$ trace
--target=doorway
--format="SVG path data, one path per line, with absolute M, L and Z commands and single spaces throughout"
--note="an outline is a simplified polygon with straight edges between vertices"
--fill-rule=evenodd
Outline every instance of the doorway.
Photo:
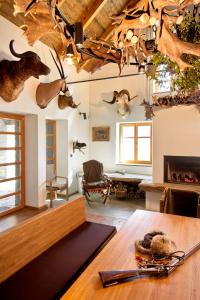
M 57 172 L 56 155 L 56 120 L 46 120 L 46 168 L 47 180 L 50 179 L 55 176 Z
M 55 176 L 59 176 L 68 177 L 68 121 L 66 120 L 46 120 L 46 176 L 47 180 L 48 180 Z

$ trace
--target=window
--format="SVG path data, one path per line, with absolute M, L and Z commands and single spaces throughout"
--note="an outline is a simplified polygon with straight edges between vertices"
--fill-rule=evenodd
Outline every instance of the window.
M 153 93 L 161 93 L 170 92 L 171 88 L 171 77 L 169 72 L 166 72 L 165 67 L 165 65 L 161 65 L 159 68 L 158 73 L 157 80 L 154 80 L 153 83 Z
M 121 123 L 119 126 L 119 163 L 127 163 L 134 164 L 132 163 L 145 164 L 151 164 L 152 158 L 152 126 L 151 122 L 146 122 L 142 123 Z
M 24 143 L 24 120 L 23 116 L 5 114 L 0 112 L 0 215 L 5 214 L 9 212 L 24 207 L 24 194 L 25 190 L 24 183 Z

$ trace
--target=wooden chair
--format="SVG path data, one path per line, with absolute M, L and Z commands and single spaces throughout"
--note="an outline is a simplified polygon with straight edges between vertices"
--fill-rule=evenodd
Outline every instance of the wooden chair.
M 104 174 L 103 173 L 103 164 L 98 161 L 94 160 L 90 160 L 84 163 L 83 164 L 83 171 L 84 173 L 82 182 L 83 194 L 84 194 L 89 205 L 90 205 L 91 200 L 90 195 L 90 193 L 95 194 L 93 193 L 98 193 L 102 196 L 103 200 L 103 202 L 105 205 L 108 195 L 109 197 L 111 185 L 112 181 Z
M 173 189 L 169 188 L 165 188 L 162 197 L 160 201 L 160 212 L 179 215 L 200 218 L 200 195 L 198 192 L 183 190 Z
M 67 201 L 68 199 L 68 179 L 66 177 L 58 176 L 54 176 L 54 177 L 48 180 L 47 179 L 46 190 L 47 190 L 50 201 L 50 207 L 53 207 L 53 199 L 54 201 L 57 197 L 57 194 L 60 193 L 61 193 L 66 190 L 66 194 L 65 197 Z

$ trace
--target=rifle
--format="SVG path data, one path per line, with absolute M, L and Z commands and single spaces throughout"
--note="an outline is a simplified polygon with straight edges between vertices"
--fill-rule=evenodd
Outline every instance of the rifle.
M 171 264 L 167 265 L 160 265 L 159 267 L 146 269 L 124 270 L 103 271 L 99 272 L 99 275 L 102 282 L 104 288 L 124 282 L 135 279 L 145 277 L 154 277 L 159 278 L 161 277 L 170 275 L 179 265 L 180 267 L 180 256 L 178 259 L 178 257 L 173 260 Z M 200 249 L 200 241 L 181 257 L 184 261 Z

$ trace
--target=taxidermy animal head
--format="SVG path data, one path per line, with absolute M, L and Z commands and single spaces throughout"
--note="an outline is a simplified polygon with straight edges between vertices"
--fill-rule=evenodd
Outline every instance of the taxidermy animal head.
M 73 151 L 74 153 L 75 149 L 77 149 L 83 153 L 83 154 L 85 153 L 81 150 L 86 147 L 86 143 L 81 143 L 77 141 L 75 142 L 73 142 Z
M 123 117 L 125 117 L 130 111 L 130 109 L 128 103 L 129 102 L 137 96 L 135 96 L 131 98 L 129 93 L 128 90 L 124 89 L 119 92 L 115 91 L 113 93 L 113 100 L 109 102 L 110 101 L 102 100 L 105 102 L 112 104 L 116 103 L 117 105 L 117 112 Z
M 143 98 L 143 103 L 142 101 L 141 105 L 144 106 L 145 112 L 145 116 L 146 120 L 152 119 L 155 115 L 153 111 L 153 106 L 148 102 L 144 99 Z
M 41 61 L 40 57 L 35 53 L 31 51 L 28 51 L 21 54 L 16 53 L 13 47 L 14 40 L 11 40 L 9 45 L 11 54 L 21 60 L 17 61 L 13 61 L 3 60 L 0 63 L 0 95 L 6 102 L 10 102 L 16 100 L 18 96 L 21 92 L 23 90 L 25 81 L 30 77 L 33 76 L 38 79 L 40 75 L 46 75 L 50 73 L 50 69 L 43 63 Z
M 56 51 L 55 50 L 58 62 L 57 64 L 56 60 L 50 50 L 51 55 L 60 75 L 61 78 L 49 83 L 40 83 L 37 88 L 36 93 L 36 101 L 39 107 L 42 108 L 46 108 L 50 101 L 56 97 L 58 95 L 59 95 L 58 100 L 58 106 L 61 110 L 67 107 L 76 108 L 81 104 L 76 105 L 73 101 L 73 97 L 70 94 L 68 87 L 67 88 L 66 78 L 62 64 Z

